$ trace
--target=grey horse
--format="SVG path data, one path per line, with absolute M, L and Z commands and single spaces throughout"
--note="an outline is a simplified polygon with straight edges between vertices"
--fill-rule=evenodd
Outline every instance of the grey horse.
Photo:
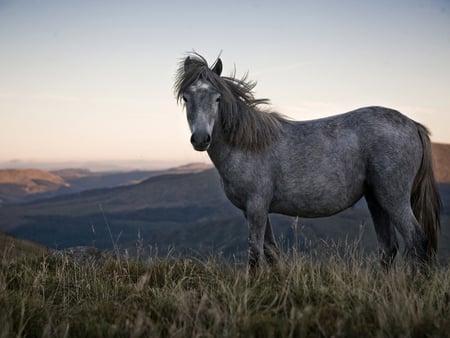
M 399 248 L 396 230 L 403 236 L 407 255 L 420 262 L 428 262 L 435 257 L 437 250 L 437 237 L 441 204 L 433 172 L 429 134 L 425 127 L 394 110 L 382 107 L 366 107 L 342 114 L 309 121 L 293 121 L 277 113 L 269 112 L 266 99 L 255 99 L 253 92 L 255 83 L 243 78 L 221 76 L 222 62 L 219 57 L 211 68 L 202 56 L 193 52 L 181 62 L 176 77 L 174 88 L 177 99 L 184 102 L 192 135 L 190 140 L 195 150 L 206 151 L 220 174 L 226 196 L 237 207 L 243 211 L 248 223 L 248 262 L 251 267 L 274 261 L 279 254 L 269 218 L 269 212 L 308 218 L 330 216 L 354 205 L 362 196 L 366 198 L 380 246 L 382 266 L 389 268 Z

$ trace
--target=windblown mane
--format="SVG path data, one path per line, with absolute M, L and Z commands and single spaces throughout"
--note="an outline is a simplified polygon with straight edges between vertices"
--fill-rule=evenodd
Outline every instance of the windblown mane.
M 263 106 L 269 104 L 269 99 L 255 99 L 253 92 L 257 82 L 247 81 L 247 75 L 241 79 L 237 79 L 234 74 L 229 77 L 221 77 L 209 68 L 206 60 L 200 55 L 196 53 L 189 54 L 190 60 L 189 67 L 185 70 L 184 60 L 181 61 L 176 75 L 174 90 L 178 102 L 182 101 L 183 92 L 194 82 L 199 79 L 209 82 L 221 95 L 219 110 L 220 117 L 225 139 L 231 146 L 249 150 L 262 150 L 279 138 L 282 132 L 281 121 L 288 121 L 280 114 L 266 111 Z M 217 59 L 212 67 L 217 63 Z

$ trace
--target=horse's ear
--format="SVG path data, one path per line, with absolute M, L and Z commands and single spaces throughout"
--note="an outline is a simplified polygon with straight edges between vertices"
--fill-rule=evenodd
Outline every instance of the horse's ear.
M 191 56 L 187 56 L 184 62 L 184 71 L 186 72 L 188 70 L 192 63 L 192 61 L 190 57 Z
M 220 76 L 222 72 L 223 66 L 222 62 L 220 58 L 218 58 L 212 70 L 214 72 L 219 76 Z

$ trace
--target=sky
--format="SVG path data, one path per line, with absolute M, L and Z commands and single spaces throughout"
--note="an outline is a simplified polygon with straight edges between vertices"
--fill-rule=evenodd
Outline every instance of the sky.
M 430 129 L 433 141 L 450 143 L 450 0 L 308 1 L 195 1 L 95 1 L 0 0 L 0 162 L 15 160 L 57 161 L 147 160 L 183 163 L 199 161 L 208 162 L 207 154 L 195 152 L 189 142 L 189 130 L 182 106 L 177 105 L 173 92 L 174 74 L 181 59 L 190 51 L 196 50 L 212 64 L 220 53 L 226 76 L 236 70 L 238 77 L 248 72 L 249 79 L 258 81 L 254 96 L 269 98 L 274 109 L 294 119 L 305 120 L 341 113 L 363 106 L 376 105 L 391 107 L 424 124 Z

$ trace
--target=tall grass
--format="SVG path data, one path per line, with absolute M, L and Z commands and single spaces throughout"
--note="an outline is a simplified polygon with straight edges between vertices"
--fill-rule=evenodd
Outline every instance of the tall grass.
M 403 337 L 450 336 L 450 268 L 440 268 L 425 274 L 412 274 L 400 263 L 387 274 L 378 268 L 378 263 L 372 259 L 347 251 L 343 254 L 337 249 L 320 257 L 290 253 L 276 266 L 249 275 L 242 265 L 211 259 L 204 261 L 176 258 L 153 258 L 143 261 L 129 259 L 118 261 L 115 257 L 103 262 L 79 262 L 67 256 L 44 255 L 30 258 L 14 259 L 5 251 L 1 262 L 0 279 L 0 337 L 7 337 L 207 337 Z

